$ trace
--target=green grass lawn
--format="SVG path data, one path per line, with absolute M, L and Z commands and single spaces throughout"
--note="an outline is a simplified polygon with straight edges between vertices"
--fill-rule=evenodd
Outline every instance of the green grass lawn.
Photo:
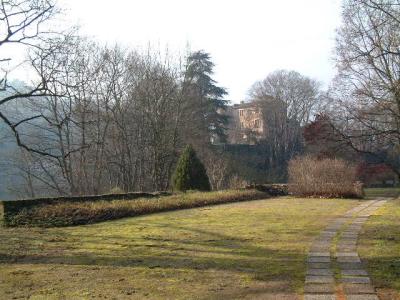
M 365 191 L 365 196 L 369 198 L 380 197 L 399 197 L 400 195 L 400 188 L 366 188 Z
M 305 262 L 307 251 L 312 241 L 331 219 L 335 218 L 360 202 L 358 200 L 322 199 L 298 199 L 287 197 L 229 204 L 155 214 L 106 222 L 92 225 L 58 228 L 0 228 L 0 299 L 21 298 L 40 299 L 88 299 L 92 298 L 123 299 L 244 299 L 275 299 L 276 294 L 287 295 L 288 299 L 296 299 L 296 295 L 301 295 L 305 273 Z
M 374 215 L 370 217 L 366 224 L 364 225 L 363 232 L 360 237 L 358 250 L 362 259 L 367 262 L 368 270 L 371 275 L 374 284 L 378 289 L 383 299 L 400 299 L 400 199 L 389 201 L 383 208 L 382 206 Z

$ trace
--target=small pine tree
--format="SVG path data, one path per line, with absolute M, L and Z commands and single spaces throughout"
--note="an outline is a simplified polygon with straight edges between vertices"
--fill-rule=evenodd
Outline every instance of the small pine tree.
M 192 146 L 188 145 L 184 150 L 179 159 L 175 172 L 173 176 L 173 184 L 174 190 L 181 191 L 194 190 L 207 191 L 211 190 L 209 179 L 205 168 L 203 164 L 197 156 Z

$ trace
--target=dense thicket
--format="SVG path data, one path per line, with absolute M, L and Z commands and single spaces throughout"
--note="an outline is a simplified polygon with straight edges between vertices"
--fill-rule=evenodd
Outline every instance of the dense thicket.
M 356 183 L 356 167 L 341 159 L 331 159 L 329 158 L 319 159 L 309 156 L 298 157 L 290 161 L 288 173 L 289 173 L 289 192 L 295 195 L 301 196 L 324 197 L 362 197 L 363 195 L 361 185 Z

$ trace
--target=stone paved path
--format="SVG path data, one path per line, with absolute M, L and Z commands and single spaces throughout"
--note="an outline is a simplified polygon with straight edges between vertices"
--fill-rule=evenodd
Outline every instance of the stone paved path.
M 364 223 L 372 213 L 387 201 L 381 199 L 366 201 L 366 202 L 348 211 L 341 217 L 334 220 L 322 231 L 317 239 L 313 243 L 310 249 L 307 260 L 307 272 L 305 280 L 304 300 L 337 300 L 336 295 L 340 293 L 345 295 L 347 300 L 378 300 L 375 291 L 358 255 L 357 250 L 357 241 L 358 235 Z M 335 282 L 334 265 L 338 267 L 340 271 L 339 282 Z M 336 251 L 334 251 L 334 239 L 340 233 L 337 244 Z M 342 227 L 346 228 L 341 232 Z

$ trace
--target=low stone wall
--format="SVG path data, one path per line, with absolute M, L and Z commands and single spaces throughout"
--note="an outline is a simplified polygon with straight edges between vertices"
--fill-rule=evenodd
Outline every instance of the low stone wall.
M 289 195 L 289 193 L 288 184 L 252 184 L 247 186 L 246 185 L 246 189 L 255 189 L 260 191 L 265 192 L 272 196 L 284 196 Z
M 165 192 L 146 193 L 144 192 L 131 192 L 133 193 L 112 194 L 94 195 L 82 196 L 60 197 L 54 197 L 42 198 L 30 199 L 6 201 L 0 201 L 0 221 L 5 225 L 7 225 L 13 216 L 17 215 L 21 210 L 28 210 L 34 207 L 45 205 L 52 204 L 59 202 L 85 202 L 102 201 L 125 200 L 133 200 L 139 198 L 152 198 L 171 195 L 171 193 Z

